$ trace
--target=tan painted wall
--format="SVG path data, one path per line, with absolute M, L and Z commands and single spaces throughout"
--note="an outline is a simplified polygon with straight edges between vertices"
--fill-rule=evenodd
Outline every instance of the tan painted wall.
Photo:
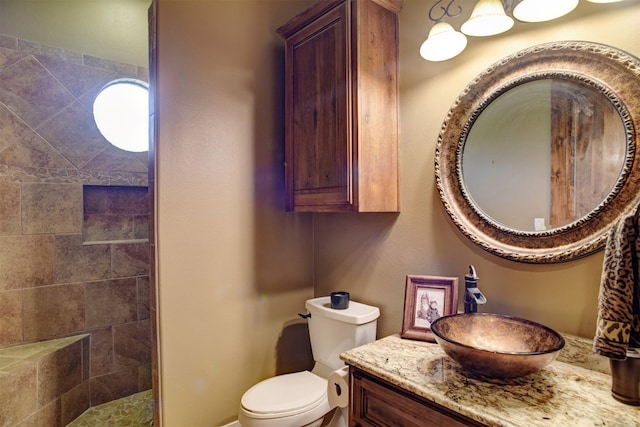
M 304 301 L 313 296 L 311 215 L 298 215 L 284 212 L 283 141 L 283 42 L 273 30 L 309 4 L 301 1 L 182 1 L 160 0 L 158 10 L 158 94 L 159 100 L 157 154 L 157 226 L 162 400 L 165 427 L 219 426 L 235 419 L 241 395 L 253 384 L 275 373 L 276 348 L 283 325 L 304 310 Z
M 162 400 L 165 426 L 219 426 L 235 418 L 239 397 L 251 384 L 273 373 L 276 342 L 283 324 L 301 311 L 304 299 L 339 289 L 351 291 L 355 299 L 380 306 L 379 336 L 397 333 L 401 328 L 405 274 L 464 275 L 469 264 L 476 264 L 489 303 L 483 310 L 515 314 L 544 322 L 563 331 L 589 336 L 593 328 L 601 254 L 565 264 L 545 266 L 518 264 L 495 257 L 472 245 L 449 221 L 434 188 L 433 154 L 440 124 L 452 102 L 468 81 L 503 55 L 537 43 L 570 38 L 606 42 L 631 51 L 637 48 L 640 37 L 634 25 L 640 14 L 637 3 L 618 14 L 560 21 L 564 24 L 541 25 L 542 31 L 526 29 L 515 34 L 472 43 L 465 55 L 444 64 L 425 63 L 416 53 L 427 31 L 427 0 L 407 0 L 401 18 L 402 214 L 327 215 L 284 214 L 282 192 L 282 44 L 273 31 L 309 3 L 297 0 L 190 1 L 159 0 L 158 153 L 158 257 Z
M 476 247 L 451 222 L 441 204 L 435 185 L 433 161 L 436 142 L 441 124 L 450 106 L 469 81 L 491 64 L 508 54 L 539 43 L 560 40 L 584 40 L 605 43 L 640 55 L 640 31 L 635 23 L 640 16 L 640 2 L 633 1 L 615 6 L 598 5 L 600 13 L 575 18 L 570 15 L 558 21 L 539 25 L 518 25 L 519 31 L 481 40 L 471 40 L 466 51 L 455 59 L 442 63 L 428 63 L 419 57 L 418 50 L 429 29 L 425 19 L 430 2 L 407 0 L 401 14 L 401 174 L 401 214 L 344 215 L 324 214 L 315 216 L 315 292 L 320 295 L 339 288 L 350 291 L 354 299 L 379 306 L 382 312 L 378 330 L 380 336 L 398 333 L 402 327 L 405 274 L 458 276 L 462 286 L 469 264 L 475 265 L 480 279 L 479 286 L 489 300 L 483 311 L 511 314 L 542 322 L 561 331 L 591 337 L 594 331 L 597 297 L 602 261 L 602 252 L 577 261 L 554 265 L 528 265 L 504 260 Z
M 54 46 L 88 54 L 115 61 L 147 67 L 148 54 L 147 10 L 152 0 L 0 0 L 0 33 L 12 35 L 19 38 L 49 46 Z

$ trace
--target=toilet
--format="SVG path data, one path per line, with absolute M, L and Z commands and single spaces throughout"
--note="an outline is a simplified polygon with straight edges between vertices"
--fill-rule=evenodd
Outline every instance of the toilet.
M 241 400 L 238 420 L 242 427 L 317 427 L 323 424 L 332 427 L 348 427 L 348 408 L 346 404 L 338 405 L 328 392 L 328 376 L 346 366 L 339 356 L 342 352 L 376 340 L 377 319 L 380 313 L 378 308 L 353 301 L 349 302 L 348 308 L 339 310 L 331 308 L 330 296 L 308 299 L 304 305 L 308 313 L 308 327 L 314 362 L 314 369 L 269 378 L 255 385 L 245 392 Z M 332 420 L 323 420 L 329 412 L 333 412 Z

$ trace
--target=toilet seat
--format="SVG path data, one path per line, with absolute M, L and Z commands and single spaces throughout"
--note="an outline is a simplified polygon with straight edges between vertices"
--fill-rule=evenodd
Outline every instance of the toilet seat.
M 242 396 L 241 405 L 244 410 L 250 413 L 252 418 L 275 418 L 286 417 L 308 412 L 321 405 L 327 401 L 327 380 L 307 371 L 305 371 L 272 377 L 253 386 Z

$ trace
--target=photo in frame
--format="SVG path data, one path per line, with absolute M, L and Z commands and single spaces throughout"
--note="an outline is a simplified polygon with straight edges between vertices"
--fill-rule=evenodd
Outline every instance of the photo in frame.
M 458 305 L 458 277 L 453 277 L 406 275 L 404 313 L 401 337 L 411 339 L 435 342 L 435 338 L 430 328 L 431 322 L 442 316 L 456 314 Z

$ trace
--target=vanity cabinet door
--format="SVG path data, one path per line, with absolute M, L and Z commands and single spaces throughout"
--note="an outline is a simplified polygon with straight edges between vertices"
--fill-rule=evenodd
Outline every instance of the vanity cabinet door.
M 285 180 L 287 210 L 314 212 L 366 211 L 399 212 L 398 165 L 398 24 L 399 0 L 321 0 L 277 30 L 285 39 Z
M 349 423 L 351 427 L 445 427 L 478 426 L 483 425 L 461 415 L 452 412 L 435 404 L 369 375 L 355 368 L 350 367 L 350 383 L 351 391 Z

